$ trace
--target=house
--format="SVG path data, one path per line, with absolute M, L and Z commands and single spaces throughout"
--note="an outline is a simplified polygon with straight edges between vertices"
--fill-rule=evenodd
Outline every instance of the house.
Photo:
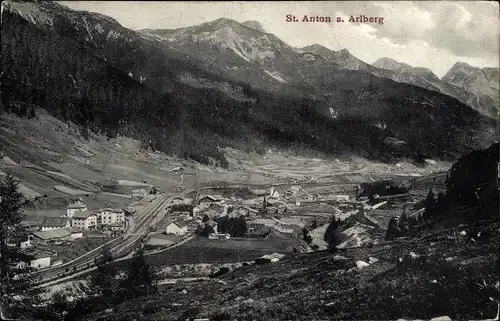
M 146 189 L 142 188 L 140 189 L 133 189 L 132 192 L 132 196 L 135 197 L 145 197 L 148 193 L 148 191 Z
M 174 174 L 181 173 L 179 172 L 183 171 L 183 167 L 175 167 L 171 169 L 171 173 Z
M 184 204 L 184 199 L 182 197 L 178 196 L 173 198 L 170 204 L 174 205 L 183 204 Z
M 73 239 L 78 239 L 83 237 L 83 232 L 79 230 L 73 230 L 70 235 L 70 239 L 75 240 Z
M 111 224 L 110 223 L 109 228 L 113 231 L 123 231 L 125 230 L 125 226 L 124 222 L 119 222 Z
M 44 252 L 40 252 L 35 254 L 35 259 L 30 262 L 30 265 L 32 268 L 41 269 L 47 268 L 51 266 L 51 258 L 49 254 Z
M 45 218 L 41 225 L 41 231 L 47 231 L 70 227 L 70 222 L 67 218 L 61 217 L 45 217 Z
M 53 267 L 62 265 L 63 264 L 63 260 L 57 260 L 53 262 L 51 266 Z
M 278 199 L 280 196 L 278 191 L 273 187 L 272 186 L 269 196 L 271 198 Z
M 16 246 L 22 249 L 23 249 L 27 248 L 31 246 L 31 240 L 30 236 L 26 233 L 22 233 L 22 235 L 15 235 L 11 240 L 10 238 L 7 242 L 7 246 L 10 247 L 16 247 Z
M 167 234 L 181 235 L 185 235 L 187 233 L 187 229 L 188 225 L 185 221 L 181 220 L 177 220 L 177 221 L 171 223 L 167 226 L 166 231 Z
M 220 203 L 224 200 L 223 199 L 221 195 L 205 195 L 207 196 L 200 197 L 198 201 L 199 206 L 200 205 L 204 203 Z
M 76 211 L 87 211 L 88 209 L 86 204 L 80 200 L 77 200 L 67 206 L 66 210 L 66 214 L 65 216 L 69 218 L 72 218 Z
M 122 209 L 104 208 L 105 209 L 100 209 L 97 213 L 98 224 L 102 224 L 107 225 L 112 224 L 123 223 L 125 220 L 125 213 Z
M 71 226 L 78 229 L 87 230 L 95 228 L 97 225 L 97 216 L 94 214 L 90 212 L 86 211 L 85 212 L 81 211 L 76 211 L 72 218 L 72 222 Z
M 35 240 L 39 242 L 46 243 L 52 241 L 61 240 L 65 240 L 70 239 L 73 232 L 72 228 L 68 227 L 64 227 L 66 228 L 62 228 L 54 230 L 43 231 L 33 232 L 32 235 L 34 239 Z

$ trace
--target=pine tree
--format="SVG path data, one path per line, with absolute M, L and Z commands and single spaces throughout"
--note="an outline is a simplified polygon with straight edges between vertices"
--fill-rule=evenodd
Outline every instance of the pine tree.
M 15 313 L 21 313 L 23 314 L 32 312 L 33 305 L 39 301 L 39 297 L 42 291 L 34 288 L 36 278 L 31 274 L 36 270 L 29 265 L 34 258 L 29 250 L 21 248 L 20 244 L 23 236 L 27 236 L 26 231 L 21 225 L 24 215 L 22 211 L 22 196 L 17 190 L 18 184 L 11 175 L 7 175 L 3 180 L 0 180 L 0 305 L 5 313 L 5 309 L 10 309 Z
M 395 217 L 393 217 L 389 220 L 388 227 L 386 233 L 385 240 L 392 240 L 400 235 L 400 230 L 398 226 L 398 222 Z
M 401 215 L 400 219 L 398 223 L 398 226 L 401 232 L 405 231 L 407 230 L 408 220 L 408 215 L 406 213 L 406 209 L 404 209 L 402 214 Z
M 36 113 L 34 108 L 32 107 L 30 110 L 28 118 L 32 119 L 36 117 Z
M 324 240 L 329 244 L 329 248 L 332 252 L 336 250 L 336 246 L 341 243 L 340 225 L 340 221 L 339 219 L 333 218 L 330 223 L 325 232 L 324 236 Z
M 111 253 L 108 247 L 104 247 L 101 256 L 95 260 L 96 265 L 97 269 L 91 276 L 89 282 L 91 290 L 94 294 L 98 296 L 109 297 L 115 293 L 117 285 L 116 277 L 119 272 L 113 264 L 113 258 Z
M 433 188 L 431 188 L 424 202 L 425 210 L 423 216 L 426 219 L 433 217 L 435 215 L 436 205 L 435 195 L 432 189 Z
M 302 231 L 304 241 L 309 244 L 312 242 L 312 238 L 309 234 L 309 231 L 307 229 L 303 228 Z
M 146 262 L 143 249 L 141 248 L 135 253 L 134 257 L 130 261 L 126 273 L 125 279 L 123 280 L 122 289 L 124 290 L 127 297 L 134 297 L 151 294 L 156 292 L 156 271 Z

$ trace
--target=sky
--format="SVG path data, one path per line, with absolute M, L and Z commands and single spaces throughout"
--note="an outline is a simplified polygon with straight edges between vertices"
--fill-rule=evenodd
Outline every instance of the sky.
M 113 17 L 123 26 L 135 30 L 147 28 L 158 29 L 172 29 L 196 25 L 223 17 L 242 22 L 249 20 L 255 20 L 261 23 L 265 31 L 274 34 L 287 43 L 295 47 L 301 47 L 317 43 L 333 50 L 347 49 L 356 57 L 368 63 L 372 63 L 379 58 L 388 57 L 418 67 L 430 68 L 437 76 L 442 77 L 458 60 L 477 67 L 499 67 L 499 39 L 500 33 L 499 4 L 495 1 L 365 1 L 341 1 L 285 2 L 275 1 L 249 2 L 227 1 L 212 2 L 98 1 L 58 1 L 72 9 L 96 12 Z M 286 22 L 287 14 L 296 16 L 301 21 L 304 15 L 313 16 L 331 17 L 332 23 Z M 383 24 L 373 23 L 348 23 L 350 16 L 383 17 Z M 337 17 L 344 19 L 343 23 L 336 22 Z

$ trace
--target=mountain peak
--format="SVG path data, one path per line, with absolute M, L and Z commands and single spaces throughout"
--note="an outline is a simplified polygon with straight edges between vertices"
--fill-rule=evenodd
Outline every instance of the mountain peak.
M 250 20 L 242 23 L 242 25 L 243 25 L 249 28 L 257 30 L 262 32 L 266 32 L 265 31 L 260 23 L 260 22 L 254 20 Z
M 339 50 L 338 53 L 344 55 L 348 55 L 350 54 L 349 50 L 348 50 L 344 48 L 344 49 Z
M 333 51 L 319 44 L 312 44 L 314 45 L 307 46 L 300 49 L 303 52 L 307 52 L 315 54 L 323 58 L 326 58 L 330 56 L 333 52 Z
M 403 68 L 411 68 L 413 67 L 409 65 L 404 63 L 399 62 L 391 58 L 386 57 L 382 57 L 375 61 L 372 65 L 375 67 L 388 70 L 392 70 L 392 71 Z

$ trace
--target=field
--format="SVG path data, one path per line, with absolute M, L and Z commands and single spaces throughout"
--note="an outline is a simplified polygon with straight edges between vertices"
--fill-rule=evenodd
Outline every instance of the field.
M 255 259 L 265 254 L 278 252 L 279 253 L 289 253 L 293 252 L 293 248 L 300 246 L 300 241 L 296 240 L 276 238 L 262 239 L 256 239 L 234 238 L 227 240 L 211 240 L 199 237 L 192 240 L 182 245 L 160 253 L 148 256 L 148 261 L 153 265 L 159 266 L 162 265 L 185 264 L 206 263 L 218 263 L 241 262 Z

